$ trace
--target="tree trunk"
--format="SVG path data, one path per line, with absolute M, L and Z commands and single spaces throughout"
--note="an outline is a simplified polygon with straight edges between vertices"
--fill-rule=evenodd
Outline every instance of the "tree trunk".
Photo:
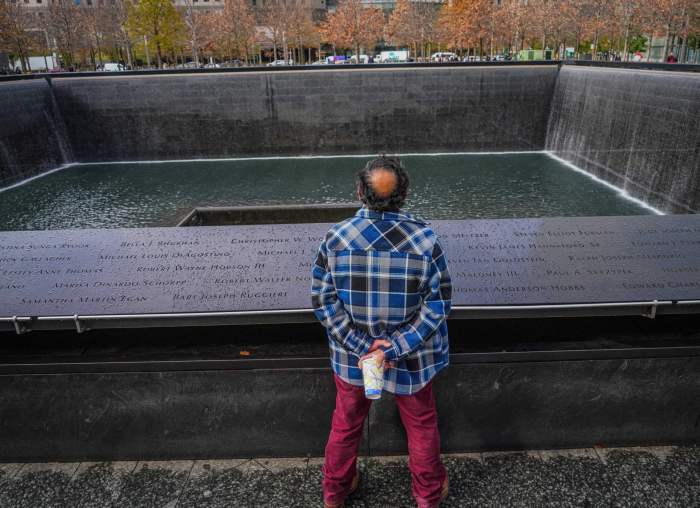
M 687 61 L 687 37 L 684 37 L 682 41 L 681 47 L 679 53 L 679 62 L 682 63 L 686 63 Z
M 126 52 L 127 58 L 127 62 L 130 69 L 133 68 L 132 51 L 130 42 L 127 42 Z
M 27 72 L 27 62 L 25 62 L 24 53 L 22 49 L 21 42 L 20 44 L 19 40 L 15 40 L 15 42 L 17 49 L 17 56 L 19 57 L 20 65 L 22 72 L 25 73 Z M 12 69 L 14 72 L 14 66 L 13 69 Z M 14 65 L 14 61 L 13 64 Z
M 667 25 L 666 30 L 666 34 L 664 40 L 664 45 L 662 55 L 662 61 L 666 62 L 665 61 L 668 54 L 668 50 L 670 34 L 670 21 Z
M 284 59 L 286 65 L 289 58 L 288 47 L 288 46 L 285 34 L 283 32 L 283 40 L 282 38 L 283 46 L 283 61 Z
M 623 52 L 623 60 L 625 61 L 629 61 L 629 36 L 630 28 L 629 23 L 627 23 L 625 29 L 624 41 Z
M 96 35 L 95 40 L 96 38 L 97 53 L 97 57 L 100 64 L 102 66 L 104 62 L 103 61 L 101 54 L 101 49 L 99 37 L 96 33 Z
M 151 68 L 150 51 L 147 37 L 145 34 L 144 36 L 144 44 L 146 60 L 147 67 Z
M 595 60 L 597 59 L 598 45 L 599 34 L 597 30 L 596 30 L 594 35 L 593 48 L 592 55 L 592 59 Z

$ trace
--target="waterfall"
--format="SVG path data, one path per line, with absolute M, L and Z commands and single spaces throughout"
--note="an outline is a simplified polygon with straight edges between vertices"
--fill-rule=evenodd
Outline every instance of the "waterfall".
M 0 138 L 0 187 L 4 186 L 5 183 L 11 183 L 13 179 L 13 175 L 11 171 L 15 164 L 12 156 L 5 143 Z
M 696 73 L 586 67 L 566 65 L 560 70 L 552 101 L 545 148 L 554 154 L 599 177 L 623 189 L 631 195 L 664 211 L 675 213 L 700 213 L 700 75 Z
M 74 158 L 71 147 L 66 126 L 62 114 L 55 97 L 55 93 L 50 78 L 45 79 L 49 86 L 49 92 L 47 120 L 52 126 L 52 130 L 55 134 L 57 146 L 61 154 L 63 164 L 68 164 L 74 162 Z
M 70 163 L 73 159 L 64 124 L 50 87 L 46 81 L 37 79 L 28 81 L 0 82 L 0 109 L 7 120 L 0 123 L 0 187 L 31 177 Z

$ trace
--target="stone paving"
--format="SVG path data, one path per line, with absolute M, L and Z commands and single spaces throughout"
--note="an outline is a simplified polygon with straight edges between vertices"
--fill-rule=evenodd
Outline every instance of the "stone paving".
M 286 459 L 189 460 L 160 462 L 139 461 L 24 464 L 0 464 L 0 507 L 195 507 L 320 507 L 321 458 Z M 700 507 L 700 446 L 690 447 L 604 448 L 548 451 L 475 453 L 443 456 L 451 478 L 450 495 L 443 507 Z M 405 457 L 361 458 L 362 484 L 358 492 L 348 503 L 348 508 L 414 507 L 410 493 L 410 479 Z

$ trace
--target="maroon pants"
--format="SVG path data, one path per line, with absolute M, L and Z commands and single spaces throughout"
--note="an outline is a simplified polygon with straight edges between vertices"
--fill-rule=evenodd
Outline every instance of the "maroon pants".
M 446 477 L 446 471 L 440 459 L 440 440 L 437 423 L 437 416 L 432 389 L 432 381 L 418 392 L 412 395 L 395 397 L 402 422 L 407 432 L 409 456 L 409 467 L 412 477 L 412 492 L 420 508 L 435 508 L 439 503 L 443 483 Z M 365 398 L 363 387 L 350 385 L 335 375 L 335 383 L 337 388 L 336 405 L 332 419 L 332 426 L 325 452 L 325 462 L 323 468 L 323 489 L 324 501 L 328 504 L 340 504 L 348 494 L 356 471 L 356 459 L 365 419 L 369 411 L 372 401 Z

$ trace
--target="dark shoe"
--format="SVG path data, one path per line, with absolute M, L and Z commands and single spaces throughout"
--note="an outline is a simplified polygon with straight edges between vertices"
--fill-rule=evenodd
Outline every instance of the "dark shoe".
M 360 481 L 360 476 L 359 472 L 357 472 L 351 483 L 351 488 L 348 494 L 348 497 L 354 494 L 358 490 Z M 345 504 L 344 501 L 338 504 L 329 504 L 324 502 L 324 508 L 344 508 Z

